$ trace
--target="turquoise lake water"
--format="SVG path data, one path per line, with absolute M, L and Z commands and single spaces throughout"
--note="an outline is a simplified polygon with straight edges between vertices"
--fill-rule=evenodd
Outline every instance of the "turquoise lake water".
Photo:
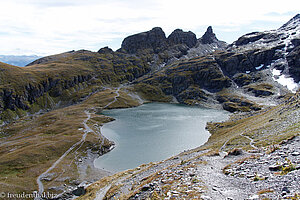
M 114 141 L 116 145 L 112 151 L 100 157 L 94 161 L 95 167 L 115 172 L 133 168 L 145 163 L 154 162 L 166 159 L 183 151 L 197 147 L 205 143 L 208 139 L 210 135 L 205 128 L 207 122 L 212 121 L 222 121 L 228 118 L 228 112 L 220 110 L 211 109 L 174 104 L 158 103 L 149 103 L 135 108 L 107 110 L 102 113 L 117 119 L 107 124 L 102 127 L 102 134 L 110 140 Z

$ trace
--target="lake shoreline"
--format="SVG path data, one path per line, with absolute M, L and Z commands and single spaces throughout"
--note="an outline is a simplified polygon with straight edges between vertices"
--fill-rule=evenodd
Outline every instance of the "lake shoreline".
M 95 162 L 96 167 L 101 169 L 104 168 L 110 171 L 119 172 L 128 169 L 134 168 L 144 163 L 155 162 L 159 162 L 184 151 L 198 147 L 209 141 L 210 133 L 205 129 L 207 122 L 216 121 L 223 121 L 228 119 L 228 112 L 207 108 L 183 105 L 179 104 L 157 103 L 152 103 L 148 104 L 144 104 L 138 107 L 126 109 L 117 109 L 105 111 L 101 114 L 117 119 L 116 120 L 101 127 L 101 135 L 116 143 L 116 148 L 108 154 L 100 157 Z M 110 169 L 109 165 L 114 167 Z M 127 156 L 130 161 L 127 161 Z M 135 161 L 138 164 L 134 165 Z M 127 163 L 132 163 L 131 165 Z

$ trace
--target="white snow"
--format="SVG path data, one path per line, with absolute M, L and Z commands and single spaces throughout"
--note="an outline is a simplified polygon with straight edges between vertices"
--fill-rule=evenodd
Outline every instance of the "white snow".
M 279 76 L 281 73 L 281 71 L 274 68 L 272 71 L 273 76 Z
M 293 78 L 289 77 L 288 77 L 285 75 L 284 74 L 280 75 L 282 71 L 275 69 L 272 70 L 273 75 L 273 79 L 280 84 L 287 87 L 287 88 L 295 94 L 299 87 L 300 86 L 296 83 L 295 83 Z M 278 77 L 275 77 L 276 76 Z

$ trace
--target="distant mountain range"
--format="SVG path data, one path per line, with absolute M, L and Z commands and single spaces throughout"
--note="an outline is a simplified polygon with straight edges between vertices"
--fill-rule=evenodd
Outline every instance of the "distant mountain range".
M 40 56 L 34 55 L 26 56 L 28 55 L 0 55 L 0 61 L 5 63 L 21 67 L 23 67 L 37 59 L 41 58 Z

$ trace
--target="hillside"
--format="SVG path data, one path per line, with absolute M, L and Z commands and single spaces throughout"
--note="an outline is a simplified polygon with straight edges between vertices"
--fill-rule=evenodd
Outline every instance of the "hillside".
M 269 198 L 280 195 L 280 188 L 271 184 L 259 185 L 260 191 L 253 186 L 250 193 L 237 186 L 241 184 L 251 185 L 247 180 L 228 179 L 227 172 L 237 172 L 235 165 L 237 160 L 250 157 L 257 161 L 259 156 L 265 160 L 266 165 L 273 162 L 266 160 L 269 149 L 276 153 L 276 149 L 293 148 L 294 152 L 299 152 L 299 92 L 297 93 L 299 79 L 300 23 L 300 15 L 297 15 L 279 29 L 246 34 L 230 45 L 218 40 L 211 27 L 208 27 L 204 35 L 198 39 L 194 33 L 176 29 L 167 37 L 161 28 L 157 27 L 151 30 L 124 38 L 120 50 L 114 51 L 107 47 L 102 48 L 97 52 L 83 50 L 67 52 L 41 58 L 22 68 L 0 62 L 0 147 L 0 184 L 4 192 L 39 192 L 48 191 L 63 194 L 68 199 L 74 190 L 84 191 L 85 181 L 92 182 L 102 179 L 87 188 L 87 194 L 80 199 L 93 199 L 97 197 L 132 199 L 149 198 L 155 199 L 166 198 L 200 198 L 205 199 L 205 195 L 216 199 L 220 193 L 229 198 L 234 195 L 240 198 L 246 198 L 268 189 L 272 186 Z M 92 161 L 97 157 L 112 150 L 114 142 L 110 141 L 101 134 L 101 126 L 114 119 L 99 114 L 103 109 L 126 108 L 140 105 L 145 102 L 178 102 L 183 104 L 208 107 L 227 110 L 233 113 L 229 121 L 220 123 L 210 123 L 206 126 L 212 135 L 207 143 L 203 146 L 158 163 L 145 164 L 135 169 L 113 175 L 108 172 L 95 168 Z M 288 155 L 288 159 L 292 162 L 296 182 L 299 175 L 299 158 Z M 227 195 L 223 184 L 236 184 Z M 223 157 L 237 147 L 244 150 L 235 150 L 231 153 L 243 155 Z M 294 186 L 287 186 L 295 196 L 299 193 Z M 277 169 L 283 171 L 292 163 L 287 162 Z M 212 186 L 215 179 L 218 187 L 224 187 L 218 190 Z M 216 169 L 208 170 L 206 166 L 213 166 L 216 162 Z M 293 137 L 294 139 L 285 143 L 281 142 Z M 233 192 L 233 190 L 241 191 L 240 195 Z M 204 175 L 211 173 L 213 178 Z M 272 176 L 270 180 L 278 180 Z M 193 184 L 198 186 L 189 188 Z
M 148 65 L 140 59 L 133 56 L 128 55 L 111 51 L 103 53 L 92 52 L 83 50 L 81 51 L 64 53 L 39 59 L 35 61 L 25 68 L 16 67 L 2 63 L 0 65 L 1 72 L 0 77 L 1 82 L 0 91 L 0 107 L 1 111 L 0 118 L 4 123 L 17 117 L 21 117 L 29 113 L 35 113 L 44 110 L 57 108 L 76 103 L 80 101 L 106 85 L 111 85 L 131 81 L 147 73 L 150 69 Z

